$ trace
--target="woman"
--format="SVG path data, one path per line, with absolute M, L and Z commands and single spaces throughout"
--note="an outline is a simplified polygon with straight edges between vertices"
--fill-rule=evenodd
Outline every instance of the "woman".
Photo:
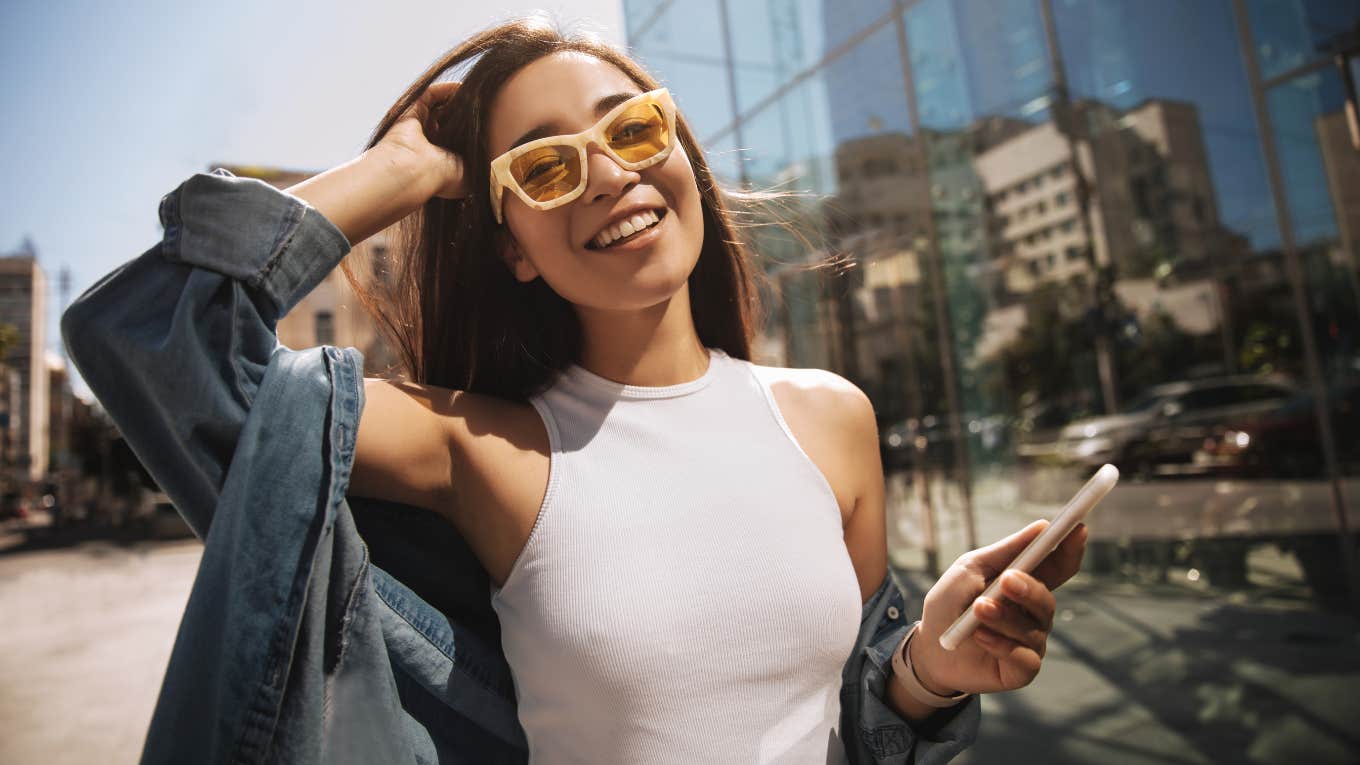
M 973 694 L 1022 687 L 1037 674 L 1054 611 L 1052 590 L 1078 569 L 1085 532 L 1074 533 L 1033 576 L 1012 571 L 1002 580 L 1010 602 L 973 605 L 985 626 L 955 652 L 938 646 L 940 633 L 1043 527 L 1041 522 L 959 560 L 929 592 L 919 626 L 865 622 L 865 610 L 888 600 L 882 476 L 872 409 L 859 389 L 827 371 L 772 369 L 749 362 L 756 305 L 749 267 L 703 157 L 667 92 L 633 62 L 609 47 L 525 20 L 487 30 L 436 62 L 392 110 L 364 155 L 279 194 L 203 176 L 166 198 L 166 242 L 91 288 L 62 320 L 71 354 L 148 467 L 208 542 L 205 569 L 247 555 L 251 575 L 284 568 L 261 601 L 269 628 L 215 651 L 263 656 L 261 715 L 217 727 L 218 745 L 268 758 L 451 759 L 469 752 L 411 733 L 403 756 L 384 727 L 429 726 L 429 714 L 400 680 L 442 643 L 399 602 L 404 590 L 355 562 L 342 494 L 428 509 L 455 529 L 487 574 L 528 755 L 541 762 L 866 762 L 913 753 L 919 762 L 953 756 L 977 726 Z M 327 350 L 324 363 L 267 345 L 265 334 L 353 243 L 405 218 L 417 233 L 393 303 L 380 306 L 413 382 L 366 381 L 359 396 L 344 396 L 354 357 Z M 193 683 L 192 640 L 194 610 L 250 611 L 204 583 L 201 571 L 179 641 L 166 684 Z M 392 673 L 353 669 L 366 691 L 338 677 L 382 653 L 363 640 L 381 632 Z M 149 364 L 169 364 L 193 378 L 173 394 L 144 371 Z M 249 221 L 261 253 L 226 261 L 242 219 Z M 163 692 L 147 748 L 178 721 Z M 379 707 L 401 704 L 403 717 L 376 723 L 361 712 L 360 697 Z M 305 566 L 288 567 L 235 534 L 295 555 L 300 544 Z M 295 509 L 310 492 L 329 497 L 319 521 Z M 312 724 L 279 728 L 280 710 L 301 709 Z M 298 673 L 297 656 L 312 645 L 321 667 Z M 183 390 L 216 390 L 210 406 L 194 404 Z M 198 479 L 174 463 L 180 449 L 190 452 Z M 470 63 L 460 85 L 434 81 Z M 319 466 L 307 448 L 314 438 L 331 460 Z M 212 675 L 230 697 L 232 666 Z M 270 526 L 276 515 L 297 519 L 294 532 Z M 397 692 L 367 681 L 394 675 Z M 315 680 L 324 703 L 299 690 Z M 257 648 L 291 640 L 291 653 Z M 429 643 L 409 648 L 410 627 Z M 147 318 L 172 302 L 178 314 Z

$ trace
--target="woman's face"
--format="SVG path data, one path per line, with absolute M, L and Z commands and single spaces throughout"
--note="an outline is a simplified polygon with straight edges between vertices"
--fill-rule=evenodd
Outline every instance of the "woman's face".
M 521 282 L 541 276 L 555 292 L 576 306 L 608 310 L 640 309 L 662 303 L 683 288 L 700 254 L 704 230 L 699 191 L 688 157 L 679 144 L 664 161 L 639 171 L 624 170 L 595 144 L 587 148 L 585 191 L 570 203 L 545 211 L 529 208 L 512 190 L 503 192 L 504 218 L 514 244 L 505 255 Z M 619 69 L 586 53 L 566 52 L 540 58 L 511 76 L 491 105 L 489 156 L 495 157 L 515 146 L 526 133 L 547 126 L 549 130 L 536 136 L 570 134 L 589 129 L 609 110 L 595 108 L 602 99 L 619 94 L 635 95 L 644 91 Z M 602 231 L 637 212 L 642 207 L 661 215 L 655 234 L 599 249 L 595 240 Z

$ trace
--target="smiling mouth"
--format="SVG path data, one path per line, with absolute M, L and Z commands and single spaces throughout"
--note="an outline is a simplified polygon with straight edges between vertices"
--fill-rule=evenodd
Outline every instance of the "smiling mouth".
M 596 250 L 606 250 L 630 242 L 658 225 L 667 215 L 667 208 L 658 208 L 636 214 L 627 219 L 607 228 L 587 243 L 585 248 Z

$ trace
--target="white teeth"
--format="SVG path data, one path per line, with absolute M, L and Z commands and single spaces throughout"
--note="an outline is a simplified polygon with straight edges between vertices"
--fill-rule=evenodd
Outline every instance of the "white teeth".
M 656 211 L 648 210 L 637 214 L 619 223 L 608 227 L 599 233 L 592 242 L 596 248 L 605 248 L 615 241 L 633 234 L 660 221 Z

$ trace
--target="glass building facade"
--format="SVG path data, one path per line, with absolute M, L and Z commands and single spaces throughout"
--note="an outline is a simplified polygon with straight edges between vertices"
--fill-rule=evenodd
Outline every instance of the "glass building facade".
M 1029 688 L 987 699 L 981 741 L 964 759 L 971 762 L 1353 762 L 1360 758 L 1360 615 L 1356 557 L 1360 507 L 1360 130 L 1354 109 L 1360 71 L 1360 3 L 1319 0 L 624 0 L 627 40 L 635 55 L 671 89 L 720 179 L 731 188 L 801 191 L 781 214 L 815 235 L 806 240 L 755 228 L 756 256 L 773 286 L 761 362 L 834 370 L 859 385 L 876 404 L 888 487 L 890 560 L 901 581 L 919 595 L 953 557 L 1054 513 L 1097 466 L 1114 462 L 1124 479 L 1090 519 L 1091 540 L 1083 572 L 1059 592 L 1060 612 L 1043 673 Z

